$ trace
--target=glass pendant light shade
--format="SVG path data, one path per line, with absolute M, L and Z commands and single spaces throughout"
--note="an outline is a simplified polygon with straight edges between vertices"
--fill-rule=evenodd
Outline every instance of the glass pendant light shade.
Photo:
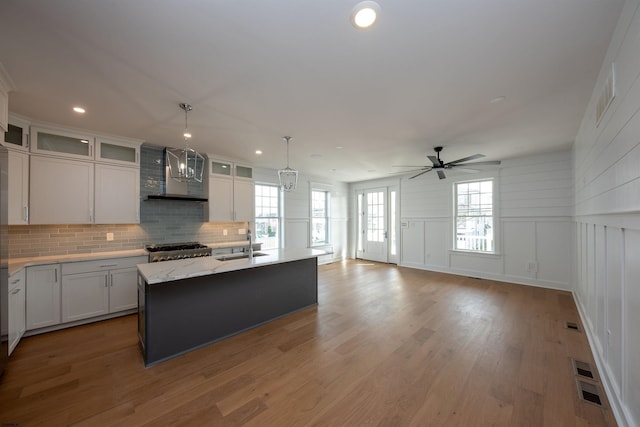
M 290 192 L 295 190 L 297 186 L 298 178 L 298 171 L 294 169 L 289 167 L 289 143 L 292 137 L 287 136 L 283 137 L 283 138 L 287 145 L 287 164 L 286 168 L 278 170 L 279 181 L 281 189 L 286 192 Z
M 166 163 L 169 167 L 170 175 L 172 179 L 182 182 L 194 181 L 198 182 L 202 182 L 203 172 L 205 163 L 203 156 L 196 151 L 188 147 L 188 140 L 191 136 L 188 130 L 187 121 L 187 113 L 192 110 L 192 106 L 188 104 L 182 103 L 178 105 L 185 111 L 185 129 L 184 136 L 185 144 L 184 148 L 166 148 Z

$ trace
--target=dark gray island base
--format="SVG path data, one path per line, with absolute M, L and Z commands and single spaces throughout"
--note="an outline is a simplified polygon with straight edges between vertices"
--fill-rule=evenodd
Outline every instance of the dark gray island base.
M 138 327 L 140 344 L 146 367 L 217 341 L 302 309 L 317 305 L 317 257 L 303 259 L 164 282 L 152 284 L 147 283 L 142 275 L 139 276 L 139 312 Z

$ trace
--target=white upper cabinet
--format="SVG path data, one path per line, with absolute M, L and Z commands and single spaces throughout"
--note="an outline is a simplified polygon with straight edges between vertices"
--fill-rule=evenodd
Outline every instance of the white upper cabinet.
M 209 160 L 208 200 L 208 221 L 213 222 L 238 222 L 253 221 L 254 211 L 254 191 L 253 168 L 249 166 L 215 158 L 210 155 Z
M 23 119 L 16 117 L 13 115 L 9 115 L 8 129 L 4 134 L 3 145 L 9 148 L 26 151 L 29 151 L 29 122 Z
M 95 163 L 95 224 L 128 224 L 139 223 L 140 189 L 139 169 L 115 165 Z
M 31 155 L 30 174 L 30 224 L 89 224 L 94 222 L 93 216 L 94 186 L 94 164 L 90 162 L 35 155 Z
M 43 128 L 31 127 L 30 138 L 31 142 L 30 147 L 32 153 L 51 155 L 59 157 L 65 157 L 77 159 L 93 160 L 94 156 L 94 137 L 89 133 L 85 133 L 73 131 L 53 130 Z
M 8 130 L 8 92 L 5 92 L 0 85 L 0 130 L 4 132 Z
M 132 143 L 98 137 L 96 137 L 96 153 L 95 160 L 101 162 L 118 164 L 122 165 L 139 167 L 140 143 Z
M 14 87 L 13 82 L 1 63 L 0 64 L 0 131 L 4 132 L 8 130 L 9 93 Z
M 8 225 L 24 225 L 29 224 L 29 154 L 21 151 L 8 150 Z

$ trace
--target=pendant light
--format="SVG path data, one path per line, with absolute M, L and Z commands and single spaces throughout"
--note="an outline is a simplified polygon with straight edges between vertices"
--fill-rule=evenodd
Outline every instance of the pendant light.
M 187 116 L 188 112 L 192 110 L 192 106 L 185 103 L 180 103 L 179 106 L 185 113 L 184 148 L 180 149 L 174 148 L 166 148 L 166 161 L 169 168 L 171 178 L 177 181 L 184 182 L 202 182 L 204 166 L 204 157 L 196 151 L 188 147 L 188 142 L 191 137 L 188 127 Z
M 295 190 L 297 186 L 298 176 L 298 171 L 289 167 L 289 144 L 291 137 L 286 135 L 283 139 L 287 145 L 287 167 L 278 171 L 279 180 L 281 189 L 286 192 L 290 192 Z

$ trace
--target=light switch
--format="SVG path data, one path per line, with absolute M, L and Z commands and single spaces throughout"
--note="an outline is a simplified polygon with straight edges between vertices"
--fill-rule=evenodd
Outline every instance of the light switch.
M 114 239 L 114 233 L 110 232 L 108 233 L 106 233 L 106 240 L 109 241 L 113 241 Z

